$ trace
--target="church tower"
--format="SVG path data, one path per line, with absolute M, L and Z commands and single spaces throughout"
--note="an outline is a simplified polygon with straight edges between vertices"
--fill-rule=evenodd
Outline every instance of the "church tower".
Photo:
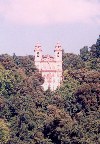
M 60 43 L 57 43 L 55 47 L 54 54 L 55 52 L 55 57 L 54 57 L 56 64 L 56 76 L 57 74 L 56 79 L 56 83 L 58 84 L 58 88 L 59 87 L 62 81 L 62 48 Z
M 59 43 L 57 43 L 55 47 L 54 53 L 55 53 L 56 68 L 57 70 L 62 71 L 62 51 L 61 44 Z
M 35 51 L 34 49 L 35 55 L 35 64 L 37 68 L 38 68 L 42 75 L 43 78 L 44 76 L 44 82 L 42 86 L 43 86 L 44 90 L 47 90 L 49 88 L 53 91 L 57 89 L 57 87 L 59 87 L 62 81 L 62 49 L 60 44 L 58 42 L 56 46 L 55 45 L 54 53 L 54 57 L 48 54 L 49 55 L 42 55 L 42 49 L 40 44 L 37 44 L 35 47 Z
M 40 44 L 38 43 L 37 43 L 34 50 L 35 56 L 35 64 L 38 69 L 41 70 L 41 62 L 40 64 L 42 57 L 42 49 Z

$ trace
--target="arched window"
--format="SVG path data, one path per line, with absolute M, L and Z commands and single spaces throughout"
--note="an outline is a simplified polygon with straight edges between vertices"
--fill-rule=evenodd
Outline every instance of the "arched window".
M 39 52 L 37 52 L 37 57 L 39 57 Z
M 59 57 L 59 51 L 57 54 L 57 57 Z

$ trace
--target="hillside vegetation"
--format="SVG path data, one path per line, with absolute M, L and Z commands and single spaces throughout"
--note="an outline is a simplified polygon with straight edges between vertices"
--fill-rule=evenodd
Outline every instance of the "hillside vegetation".
M 63 81 L 60 88 L 58 88 L 55 92 L 51 92 L 50 89 L 44 92 L 41 86 L 43 84 L 44 80 L 39 72 L 36 68 L 34 64 L 34 56 L 16 56 L 15 54 L 12 56 L 5 54 L 0 55 L 0 144 L 99 144 L 100 142 L 100 36 L 97 40 L 96 44 L 93 44 L 89 49 L 87 46 L 83 47 L 80 51 L 80 55 L 76 55 L 71 53 L 65 53 L 63 50 Z

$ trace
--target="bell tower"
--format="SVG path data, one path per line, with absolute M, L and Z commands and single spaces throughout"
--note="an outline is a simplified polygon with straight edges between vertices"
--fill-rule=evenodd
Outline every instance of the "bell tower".
M 40 70 L 41 68 L 41 64 L 40 64 L 42 57 L 42 49 L 40 44 L 38 43 L 37 43 L 34 50 L 35 56 L 35 63 L 36 67 Z
M 55 51 L 54 49 L 55 54 L 56 68 L 57 70 L 61 70 L 62 72 L 62 48 L 60 43 L 57 43 L 55 47 Z

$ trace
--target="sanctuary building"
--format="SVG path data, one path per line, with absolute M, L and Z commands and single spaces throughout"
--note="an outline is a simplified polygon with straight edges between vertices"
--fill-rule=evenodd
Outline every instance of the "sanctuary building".
M 42 48 L 40 44 L 38 44 L 36 45 L 34 50 L 35 56 L 35 64 L 36 66 L 42 74 L 42 77 L 44 77 L 44 82 L 42 86 L 43 86 L 44 90 L 47 90 L 49 88 L 53 91 L 57 89 L 57 87 L 59 87 L 62 81 L 62 49 L 60 44 L 58 42 L 56 46 L 55 45 L 54 53 L 54 57 L 49 55 L 42 55 Z

